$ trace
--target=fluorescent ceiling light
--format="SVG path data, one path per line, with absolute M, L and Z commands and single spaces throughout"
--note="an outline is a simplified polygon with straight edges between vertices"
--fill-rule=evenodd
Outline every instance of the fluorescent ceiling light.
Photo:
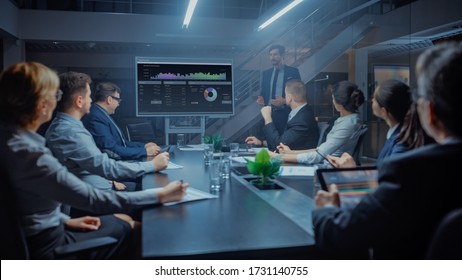
M 188 28 L 190 22 L 198 0 L 190 0 L 188 6 L 185 16 L 183 24 L 183 28 Z
M 261 25 L 258 27 L 257 31 L 259 31 L 263 29 L 269 25 L 277 19 L 289 11 L 297 5 L 301 3 L 304 0 L 295 0 L 292 2 L 284 8 L 282 9 L 269 19 Z

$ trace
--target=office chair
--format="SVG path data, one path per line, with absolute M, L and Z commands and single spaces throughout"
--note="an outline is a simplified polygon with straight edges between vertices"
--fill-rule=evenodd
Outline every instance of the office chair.
M 358 166 L 362 165 L 361 164 L 360 159 L 360 153 L 361 149 L 366 133 L 368 130 L 368 126 L 365 124 L 363 124 L 357 133 L 359 134 L 357 142 L 353 151 L 353 152 L 352 156 Z
M 317 122 L 319 133 L 319 138 L 317 146 L 318 147 L 325 141 L 329 126 L 329 123 L 327 122 Z
M 30 257 L 27 243 L 25 235 L 20 224 L 19 213 L 16 201 L 14 196 L 14 192 L 4 168 L 2 166 L 0 174 L 0 178 L 2 178 L 2 184 L 0 188 L 0 221 L 2 221 L 1 238 L 0 244 L 1 248 L 1 259 L 4 260 L 29 259 Z M 68 258 L 75 259 L 87 259 L 89 255 L 94 249 L 101 248 L 117 243 L 117 239 L 110 237 L 100 237 L 57 247 L 55 251 L 57 258 L 62 259 Z
M 458 208 L 446 214 L 436 229 L 433 236 L 427 251 L 427 259 L 447 259 L 458 260 L 462 259 L 462 208 Z
M 155 133 L 152 126 L 150 122 L 143 122 L 139 123 L 126 124 L 127 136 L 129 141 L 133 141 L 140 142 L 144 143 L 153 142 L 155 138 Z

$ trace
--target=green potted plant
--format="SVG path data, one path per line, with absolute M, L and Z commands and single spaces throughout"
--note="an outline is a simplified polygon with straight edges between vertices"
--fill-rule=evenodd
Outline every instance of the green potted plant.
M 213 144 L 215 154 L 216 153 L 221 152 L 223 144 L 223 139 L 221 138 L 221 134 L 217 134 L 213 136 L 205 135 L 203 136 L 203 140 L 204 144 Z
M 249 172 L 259 177 L 259 178 L 249 181 L 253 184 L 261 189 L 275 189 L 274 179 L 278 173 L 282 162 L 280 159 L 281 155 L 275 157 L 271 159 L 269 154 L 266 149 L 262 149 L 255 157 L 255 161 L 245 159 L 247 163 L 247 168 Z

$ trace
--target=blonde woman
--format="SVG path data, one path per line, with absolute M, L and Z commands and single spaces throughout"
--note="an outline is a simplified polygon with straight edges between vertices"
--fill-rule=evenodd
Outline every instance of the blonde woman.
M 45 147 L 45 139 L 36 132 L 40 125 L 50 120 L 57 103 L 63 93 L 59 89 L 59 80 L 57 74 L 40 63 L 27 62 L 15 64 L 0 75 L 0 155 L 0 165 L 11 183 L 19 211 L 20 222 L 26 236 L 31 258 L 40 259 L 55 259 L 54 249 L 61 245 L 102 236 L 111 236 L 118 239 L 118 243 L 109 248 L 94 251 L 91 257 L 96 259 L 111 258 L 126 258 L 125 252 L 131 233 L 131 228 L 129 223 L 112 215 L 113 212 L 126 212 L 147 205 L 179 200 L 183 197 L 188 184 L 178 181 L 172 182 L 163 188 L 130 193 L 110 191 L 101 191 L 87 184 L 72 174 L 53 157 L 49 149 Z M 61 212 L 61 203 L 84 210 L 107 215 L 98 217 L 89 216 L 72 219 Z

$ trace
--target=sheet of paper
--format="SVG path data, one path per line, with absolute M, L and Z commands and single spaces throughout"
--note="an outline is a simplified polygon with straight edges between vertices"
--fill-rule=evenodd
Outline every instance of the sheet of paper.
M 166 169 L 179 169 L 183 168 L 183 166 L 176 164 L 170 161 L 169 161 L 168 165 Z
M 251 150 L 257 154 L 263 149 L 267 150 L 268 152 L 268 148 L 251 148 Z
M 310 166 L 281 166 L 279 172 L 278 176 L 314 176 L 315 174 L 316 169 L 314 167 Z
M 204 146 L 201 144 L 189 144 L 186 146 L 178 148 L 182 151 L 202 151 L 204 150 Z
M 245 159 L 247 159 L 251 161 L 254 161 L 255 159 L 255 157 L 245 156 L 243 157 L 231 157 L 231 160 L 241 163 L 247 163 Z
M 176 205 L 177 204 L 192 201 L 201 200 L 206 199 L 217 198 L 218 196 L 190 187 L 189 186 L 186 190 L 186 194 L 181 201 L 165 203 L 164 202 L 164 206 Z

